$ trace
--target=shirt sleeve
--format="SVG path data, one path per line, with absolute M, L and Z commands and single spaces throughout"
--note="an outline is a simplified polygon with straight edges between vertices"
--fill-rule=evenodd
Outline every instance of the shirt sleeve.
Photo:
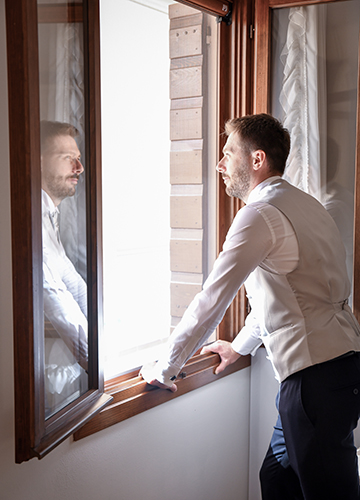
M 219 324 L 239 289 L 249 275 L 265 258 L 274 246 L 273 235 L 266 222 L 259 211 L 249 205 L 242 208 L 237 214 L 229 231 L 222 251 L 216 261 L 213 269 L 205 283 L 202 290 L 192 301 L 180 322 L 170 337 L 164 351 L 155 366 L 150 369 L 142 370 L 142 375 L 148 382 L 155 379 L 169 386 L 178 374 L 185 363 L 207 339 Z
M 80 307 L 56 271 L 56 269 L 52 269 L 43 261 L 43 283 L 44 305 L 44 313 L 62 339 L 73 354 L 75 358 L 86 371 L 88 367 L 88 328 L 87 319 Z
M 65 264 L 63 267 L 62 280 L 68 290 L 76 301 L 85 317 L 87 317 L 87 286 L 84 280 L 81 276 L 76 270 L 73 264 L 65 254 L 63 258 Z
M 252 310 L 246 318 L 244 327 L 242 328 L 240 332 L 233 341 L 231 345 L 234 350 L 238 353 L 242 355 L 249 355 L 247 354 L 255 355 L 258 348 L 262 345 L 262 341 L 260 337 L 261 333 L 260 326 L 255 315 Z

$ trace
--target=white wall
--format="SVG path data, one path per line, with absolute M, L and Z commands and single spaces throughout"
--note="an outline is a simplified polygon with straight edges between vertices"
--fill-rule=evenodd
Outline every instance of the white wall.
M 4 0 L 0 0 L 0 148 L 1 152 L 0 215 L 0 390 L 1 397 L 0 414 L 0 496 L 2 500 L 90 500 L 94 499 L 115 500 L 220 500 L 248 500 L 248 442 L 250 369 L 246 369 L 159 407 L 155 408 L 78 442 L 68 439 L 41 461 L 35 459 L 17 466 L 14 460 L 13 351 L 11 270 L 9 162 L 6 87 L 6 52 Z
M 275 399 L 279 388 L 279 384 L 275 378 L 271 363 L 266 357 L 266 350 L 262 348 L 257 351 L 256 356 L 252 359 L 251 374 L 250 411 L 251 418 L 250 427 L 250 443 L 251 443 L 249 455 L 249 500 L 258 500 L 261 498 L 259 478 L 259 471 L 269 445 L 277 415 L 277 411 L 275 405 Z

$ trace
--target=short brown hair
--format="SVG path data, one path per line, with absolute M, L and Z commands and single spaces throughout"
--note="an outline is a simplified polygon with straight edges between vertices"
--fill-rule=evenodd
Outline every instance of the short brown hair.
M 277 119 L 267 114 L 257 114 L 255 115 L 248 115 L 230 120 L 225 125 L 225 132 L 228 136 L 233 132 L 237 133 L 242 141 L 243 145 L 249 153 L 257 150 L 261 150 L 265 152 L 269 165 L 271 171 L 275 173 L 283 174 L 285 169 L 287 159 L 290 149 L 290 137 L 289 133 Z
M 49 141 L 59 136 L 70 136 L 74 139 L 79 136 L 78 130 L 72 125 L 68 123 L 64 122 L 52 121 L 42 120 L 40 123 L 41 150 L 43 152 L 48 146 Z

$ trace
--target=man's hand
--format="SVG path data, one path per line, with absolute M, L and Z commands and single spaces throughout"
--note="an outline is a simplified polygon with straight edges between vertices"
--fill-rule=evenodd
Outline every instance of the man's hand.
M 160 388 L 163 389 L 169 390 L 172 392 L 176 392 L 177 390 L 177 386 L 176 384 L 172 384 L 172 386 L 168 386 L 162 383 L 155 379 L 148 382 L 149 384 Z
M 218 340 L 211 344 L 202 348 L 200 354 L 203 354 L 211 352 L 219 354 L 221 360 L 220 364 L 216 367 L 215 374 L 221 373 L 225 368 L 239 359 L 240 355 L 231 347 L 231 343 L 226 341 Z
M 153 371 L 156 365 L 156 362 L 152 362 L 154 363 L 149 363 L 143 366 L 140 371 L 139 375 L 149 384 L 157 387 L 163 389 L 169 390 L 172 392 L 176 392 L 177 390 L 177 386 L 176 384 L 172 384 L 171 386 L 166 385 L 160 382 L 156 379 L 154 377 L 154 373 Z

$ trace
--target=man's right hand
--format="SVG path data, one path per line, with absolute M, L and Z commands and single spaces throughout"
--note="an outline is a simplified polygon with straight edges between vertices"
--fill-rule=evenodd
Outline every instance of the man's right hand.
M 176 392 L 177 390 L 177 385 L 175 384 L 170 385 L 172 386 L 168 386 L 162 383 L 155 379 L 148 382 L 146 383 L 150 383 L 148 384 L 158 387 L 165 390 L 169 390 L 172 392 Z
M 172 392 L 176 392 L 177 390 L 177 386 L 175 383 L 170 386 L 169 386 L 158 381 L 154 376 L 153 370 L 156 365 L 156 362 L 152 363 L 149 363 L 143 366 L 140 371 L 139 375 L 149 384 L 154 386 L 165 390 L 169 390 Z

